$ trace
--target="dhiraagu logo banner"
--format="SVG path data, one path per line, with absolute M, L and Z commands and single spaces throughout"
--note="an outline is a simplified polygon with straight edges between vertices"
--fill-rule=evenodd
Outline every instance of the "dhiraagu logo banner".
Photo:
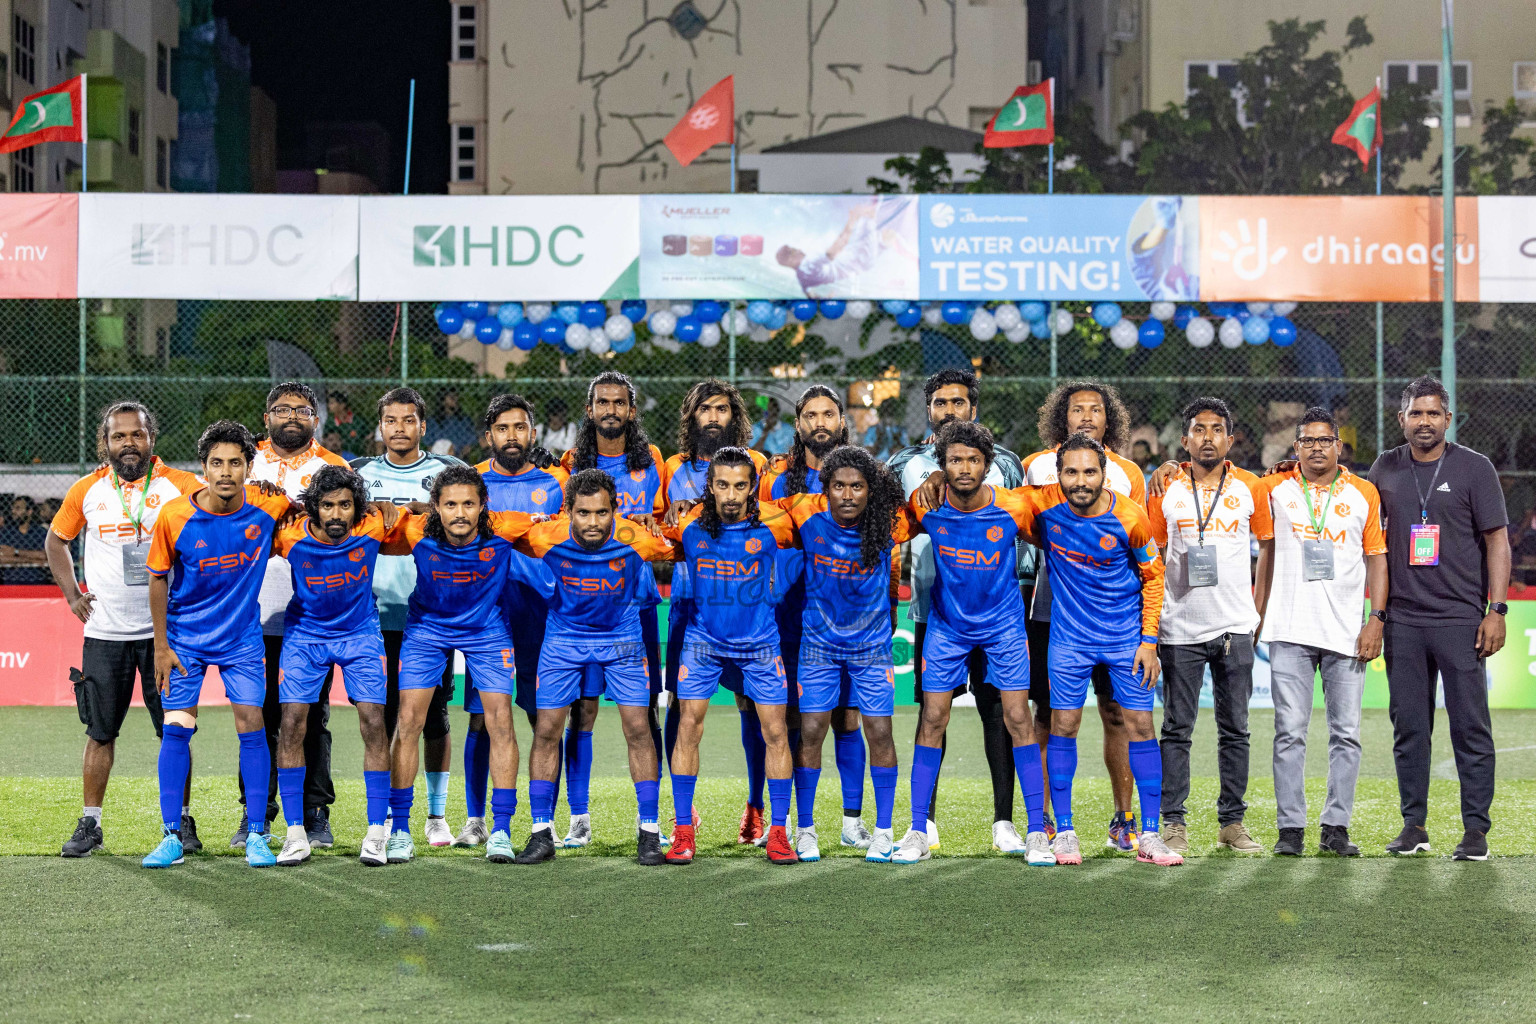
M 1199 198 L 1187 196 L 924 195 L 919 216 L 921 293 L 924 299 L 998 300 L 1004 299 L 1172 301 L 1195 300 L 1199 295 Z
M 359 295 L 364 301 L 394 300 L 617 299 L 638 297 L 638 196 L 402 196 L 363 198 L 360 234 Z

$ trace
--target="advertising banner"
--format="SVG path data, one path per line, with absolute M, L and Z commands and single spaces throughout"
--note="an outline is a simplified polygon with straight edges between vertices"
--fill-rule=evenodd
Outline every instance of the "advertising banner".
M 924 299 L 992 300 L 1005 299 L 1175 301 L 1199 298 L 1201 198 L 1174 196 L 924 195 L 921 213 L 921 292 Z
M 669 195 L 641 197 L 641 246 L 640 291 L 643 297 L 661 299 L 918 299 L 918 198 L 914 196 L 792 195 Z
M 621 299 L 639 297 L 638 276 L 639 196 L 401 196 L 362 198 L 360 293 L 362 300 L 430 300 L 465 301 Z
M 1479 259 L 1480 300 L 1491 302 L 1536 302 L 1536 197 L 1481 197 L 1476 200 L 1480 250 Z
M 357 299 L 358 197 L 346 196 L 126 193 L 80 194 L 80 229 L 79 294 L 86 297 L 202 299 Z
M 1406 196 L 1364 197 L 1229 196 L 1200 198 L 1200 298 L 1208 300 L 1440 301 L 1443 285 L 1443 251 L 1439 199 Z M 1479 199 L 1457 199 L 1456 216 L 1457 300 L 1479 300 Z
M 38 194 L 0 194 L 0 298 L 76 298 L 79 196 L 75 194 L 46 193 Z

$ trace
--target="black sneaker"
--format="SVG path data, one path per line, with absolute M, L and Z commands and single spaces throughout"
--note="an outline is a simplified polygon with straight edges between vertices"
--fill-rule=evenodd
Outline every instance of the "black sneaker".
M 329 824 L 328 807 L 317 807 L 307 810 L 305 818 L 305 827 L 308 841 L 312 847 L 321 848 L 331 848 L 334 844 L 334 838 Z
M 1350 840 L 1347 827 L 1323 824 L 1321 828 L 1321 834 L 1319 848 L 1320 852 L 1330 852 L 1342 857 L 1355 857 L 1360 855 L 1360 849 Z
M 197 832 L 197 827 L 194 817 L 189 814 L 183 814 L 181 820 L 181 835 L 184 853 L 197 853 L 202 851 L 203 847 Z
M 1485 833 L 1472 830 L 1466 830 L 1462 840 L 1456 847 L 1453 853 L 1453 860 L 1487 861 L 1488 857 L 1488 847 Z
M 244 850 L 250 829 L 250 825 L 247 813 L 243 810 L 235 831 L 230 838 L 229 845 L 231 849 Z
M 61 856 L 68 858 L 86 858 L 103 845 L 102 832 L 96 817 L 83 816 L 78 819 L 77 825 L 71 837 L 62 847 Z
M 637 839 L 638 850 L 637 855 L 637 862 L 642 865 L 649 866 L 664 865 L 666 861 L 664 852 L 660 845 L 660 837 L 658 831 L 648 831 L 643 829 L 638 832 Z
M 514 864 L 534 864 L 552 860 L 557 856 L 552 828 L 535 828 L 532 833 L 529 841 L 525 848 L 512 859 Z
M 1287 827 L 1279 829 L 1279 838 L 1273 849 L 1273 854 L 1285 856 L 1302 856 L 1304 852 L 1305 828 Z
M 1386 846 L 1386 852 L 1395 855 L 1410 855 L 1422 852 L 1430 852 L 1429 836 L 1426 829 L 1422 826 L 1405 824 L 1402 830 L 1396 838 Z

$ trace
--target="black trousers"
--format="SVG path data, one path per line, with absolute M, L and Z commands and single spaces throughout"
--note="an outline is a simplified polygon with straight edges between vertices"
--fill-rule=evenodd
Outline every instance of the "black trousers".
M 317 702 L 311 706 L 307 723 L 304 751 L 306 769 L 304 803 L 306 809 L 327 808 L 336 801 L 331 774 L 331 735 L 328 729 L 331 689 L 335 674 L 333 669 L 327 673 Z M 270 756 L 271 770 L 265 821 L 279 821 L 276 753 L 282 714 L 279 696 L 279 682 L 282 646 L 282 636 L 264 635 L 266 692 L 262 710 L 267 744 Z M 241 803 L 244 803 L 244 783 L 237 775 Z
M 981 719 L 985 752 L 992 784 L 994 803 L 994 821 L 1012 821 L 1014 807 L 1015 777 L 1011 738 L 1005 723 L 999 690 L 985 681 L 987 672 L 987 661 L 984 651 L 977 649 L 972 651 L 968 664 L 970 688 L 975 697 L 977 711 Z M 922 687 L 922 670 L 926 623 L 917 621 L 914 625 L 914 684 L 915 698 L 921 709 L 925 696 Z M 929 807 L 936 808 L 939 776 L 936 772 Z M 947 750 L 947 737 L 941 741 L 941 750 Z M 955 693 L 964 692 L 961 686 Z
M 1490 810 L 1495 784 L 1495 748 L 1492 734 L 1485 667 L 1475 648 L 1476 625 L 1435 627 L 1389 622 L 1384 630 L 1384 650 L 1389 687 L 1389 712 L 1394 732 L 1394 757 L 1400 793 L 1400 808 L 1405 824 L 1422 826 L 1426 823 L 1431 764 L 1431 741 L 1435 714 L 1437 673 L 1442 683 L 1450 736 L 1460 782 L 1463 828 L 1486 833 L 1490 827 Z
M 1249 777 L 1250 741 L 1248 714 L 1254 656 L 1252 636 L 1247 634 L 1226 634 L 1201 644 L 1160 644 L 1158 650 L 1163 676 L 1164 713 L 1160 742 L 1163 773 L 1161 812 L 1164 821 L 1183 823 L 1190 784 L 1191 737 L 1199 709 L 1199 696 L 1207 664 L 1212 670 L 1214 709 L 1218 732 L 1218 767 L 1220 782 L 1217 815 L 1220 826 L 1242 821 L 1246 810 L 1245 795 Z

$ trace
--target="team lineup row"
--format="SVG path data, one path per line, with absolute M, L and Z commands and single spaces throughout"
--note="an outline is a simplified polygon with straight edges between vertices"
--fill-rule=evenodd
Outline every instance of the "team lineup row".
M 1276 780 L 1282 853 L 1300 853 L 1307 815 L 1301 782 L 1314 673 L 1321 669 L 1329 709 L 1331 769 L 1320 847 L 1350 856 L 1348 821 L 1359 760 L 1358 721 L 1363 666 L 1383 649 L 1389 550 L 1377 488 L 1338 466 L 1339 442 L 1327 411 L 1311 410 L 1297 429 L 1299 462 L 1261 479 L 1227 463 L 1232 417 L 1219 399 L 1196 399 L 1183 415 L 1190 464 L 1164 466 L 1148 485 L 1122 456 L 1126 418 L 1112 387 L 1087 381 L 1063 385 L 1040 412 L 1043 450 L 1020 462 L 976 422 L 980 385 L 969 371 L 942 371 L 924 385 L 933 437 L 881 463 L 848 442 L 840 395 L 812 385 L 797 402 L 793 449 L 770 461 L 746 448 L 747 411 L 734 387 L 711 379 L 694 386 L 680 413 L 679 454 L 665 461 L 640 429 L 634 385 L 615 372 L 593 379 L 577 445 L 556 465 L 535 444 L 532 409 L 517 395 L 497 395 L 482 420 L 490 459 L 474 468 L 420 452 L 424 409 L 415 391 L 397 388 L 378 401 L 385 455 L 347 465 L 314 443 L 316 397 L 304 384 L 281 384 L 268 395 L 265 441 L 229 420 L 211 425 L 199 441 L 200 478 L 155 460 L 153 414 L 138 403 L 117 403 L 102 417 L 102 468 L 74 485 L 49 535 L 49 564 L 87 630 L 77 690 L 87 728 L 85 812 L 63 853 L 83 856 L 101 844 L 101 798 L 136 673 L 162 735 L 159 768 L 164 839 L 143 863 L 167 867 L 200 845 L 188 805 L 191 743 L 205 668 L 216 665 L 237 722 L 245 819 L 235 838 L 252 866 L 299 864 L 329 842 L 328 688 L 336 667 L 359 714 L 369 823 L 360 858 L 370 866 L 412 860 L 414 780 L 426 745 L 429 843 L 481 846 L 490 860 L 535 863 L 590 841 L 591 733 L 601 695 L 618 705 L 638 807 L 637 858 L 646 865 L 693 859 L 696 817 L 659 829 L 660 764 L 671 772 L 674 808 L 692 809 L 706 708 L 721 684 L 737 693 L 750 788 L 738 839 L 762 844 L 774 864 L 820 858 L 813 811 L 825 733 L 834 731 L 844 810 L 843 841 L 875 861 L 923 861 L 937 844 L 934 807 L 952 698 L 970 688 L 982 716 L 994 788 L 994 847 L 1040 866 L 1082 862 L 1071 806 L 1079 721 L 1094 684 L 1117 811 L 1106 843 L 1159 866 L 1183 862 L 1190 733 L 1206 666 L 1215 677 L 1222 748 L 1221 845 L 1258 853 L 1242 822 L 1253 645 L 1262 635 L 1275 662 Z M 891 642 L 903 550 L 911 560 L 920 718 L 910 773 L 912 825 L 898 843 L 891 822 L 897 781 Z M 444 822 L 453 651 L 466 662 L 466 826 L 455 838 Z M 520 853 L 511 846 L 519 765 L 514 703 L 534 725 L 527 771 L 533 830 Z M 656 560 L 673 563 L 666 651 L 658 643 Z M 1445 403 L 1404 395 L 1404 429 L 1413 447 L 1425 408 Z M 569 835 L 557 841 L 552 822 L 562 769 L 572 816 Z M 865 740 L 877 809 L 873 834 L 862 823 Z M 76 587 L 67 542 L 84 532 L 86 592 Z M 266 835 L 278 798 L 288 830 L 275 856 Z M 1029 825 L 1021 838 L 1011 820 L 1015 776 Z M 1160 745 L 1152 711 L 1160 674 L 1165 707 Z M 1374 614 L 1361 622 L 1367 582 Z M 664 729 L 656 705 L 670 691 Z

